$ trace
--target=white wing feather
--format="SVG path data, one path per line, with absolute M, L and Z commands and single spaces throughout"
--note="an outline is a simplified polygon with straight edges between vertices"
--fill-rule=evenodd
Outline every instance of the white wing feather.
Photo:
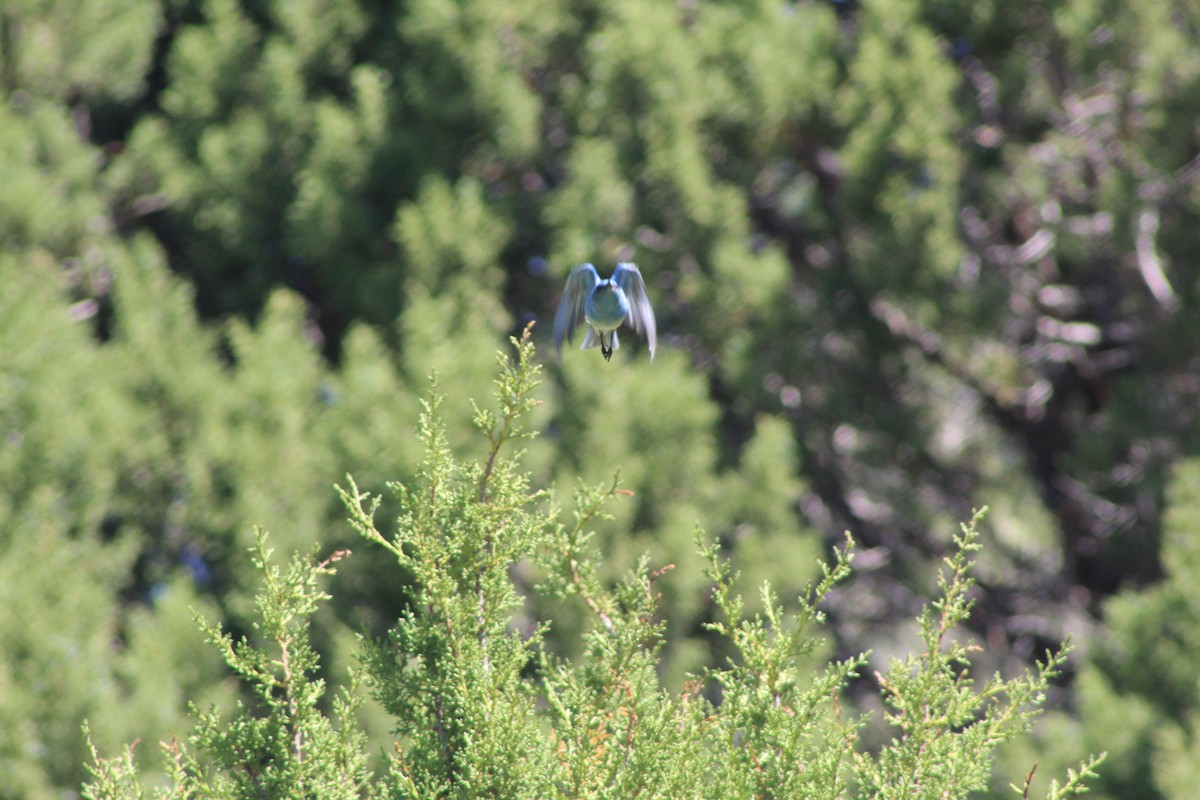
M 622 262 L 617 265 L 613 277 L 625 294 L 630 306 L 628 320 L 634 330 L 645 335 L 652 360 L 656 347 L 656 323 L 654 313 L 646 291 L 642 276 L 635 264 L 628 262 Z
M 574 330 L 584 317 L 584 303 L 595 287 L 599 279 L 594 266 L 588 262 L 575 267 L 568 277 L 555 317 L 554 330 L 556 347 L 560 354 L 564 339 L 568 341 L 573 339 Z

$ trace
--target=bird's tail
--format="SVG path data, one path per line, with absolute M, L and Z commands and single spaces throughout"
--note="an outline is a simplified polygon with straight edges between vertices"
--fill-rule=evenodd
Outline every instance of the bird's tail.
M 605 343 L 602 338 L 602 334 L 597 333 L 593 327 L 589 324 L 580 348 L 582 350 L 591 349 L 597 347 L 604 347 Z M 609 349 L 614 350 L 619 348 L 617 335 L 617 331 L 615 330 L 608 333 L 609 341 Z

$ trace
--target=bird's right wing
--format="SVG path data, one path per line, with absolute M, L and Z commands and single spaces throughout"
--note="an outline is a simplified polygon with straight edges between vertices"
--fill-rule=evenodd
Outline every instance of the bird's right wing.
M 647 340 L 649 352 L 652 360 L 656 349 L 656 323 L 654 313 L 640 272 L 634 263 L 622 262 L 617 265 L 613 277 L 624 292 L 629 303 L 629 322 L 636 331 L 644 334 Z
M 556 347 L 560 354 L 564 339 L 570 341 L 573 337 L 574 329 L 584 317 L 584 305 L 587 298 L 592 292 L 599 280 L 596 270 L 592 264 L 584 263 L 573 269 L 568 278 L 555 317 L 554 331 Z

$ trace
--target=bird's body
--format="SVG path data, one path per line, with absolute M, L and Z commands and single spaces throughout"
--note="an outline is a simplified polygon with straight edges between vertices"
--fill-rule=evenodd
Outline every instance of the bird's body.
M 611 278 L 600 279 L 593 265 L 587 262 L 575 268 L 569 276 L 555 319 L 555 333 L 556 345 L 561 352 L 563 339 L 572 339 L 575 326 L 585 321 L 588 328 L 580 349 L 599 347 L 606 360 L 610 359 L 613 351 L 619 347 L 617 329 L 627 320 L 635 331 L 645 334 L 652 359 L 656 345 L 656 328 L 653 310 L 649 302 L 640 272 L 632 263 L 624 262 L 617 265 Z

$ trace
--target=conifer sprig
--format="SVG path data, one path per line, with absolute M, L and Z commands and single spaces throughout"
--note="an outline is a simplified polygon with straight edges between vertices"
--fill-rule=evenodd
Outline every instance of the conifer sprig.
M 361 666 L 347 691 L 324 711 L 325 687 L 309 637 L 311 617 L 328 597 L 321 585 L 341 556 L 295 558 L 285 570 L 273 564 L 262 532 L 251 556 L 262 578 L 252 636 L 238 639 L 208 622 L 203 629 L 254 698 L 228 713 L 195 710 L 196 726 L 186 742 L 162 745 L 168 784 L 155 797 L 234 797 L 563 798 L 871 798 L 964 798 L 987 784 L 996 747 L 1027 730 L 1067 652 L 1050 653 L 1032 674 L 977 684 L 970 671 L 975 648 L 959 632 L 972 610 L 972 557 L 979 548 L 979 514 L 963 526 L 937 580 L 938 594 L 918 617 L 921 650 L 875 675 L 895 737 L 874 751 L 863 749 L 859 734 L 868 721 L 847 711 L 842 703 L 869 656 L 828 661 L 820 637 L 821 605 L 837 583 L 852 577 L 853 543 L 849 538 L 798 597 L 783 598 L 768 584 L 762 585 L 760 610 L 751 615 L 735 587 L 738 576 L 728 556 L 698 533 L 716 617 L 706 627 L 729 660 L 670 689 L 660 673 L 667 629 L 660 604 L 664 583 L 673 579 L 673 565 L 654 567 L 646 556 L 620 580 L 602 579 L 593 528 L 612 501 L 630 493 L 618 481 L 577 489 L 571 521 L 565 524 L 504 445 L 530 435 L 523 418 L 534 406 L 537 366 L 527 328 L 513 356 L 502 354 L 493 413 L 475 406 L 475 421 L 484 445 L 479 461 L 458 457 L 449 444 L 442 410 L 445 401 L 435 381 L 417 432 L 426 454 L 412 482 L 388 484 L 400 507 L 392 533 L 382 533 L 374 520 L 382 500 L 360 490 L 351 476 L 339 490 L 353 526 L 411 578 L 410 601 L 385 637 L 362 641 Z M 555 655 L 541 636 L 556 617 L 528 620 L 528 591 L 561 603 L 578 598 L 587 608 L 578 657 Z M 368 773 L 365 735 L 355 726 L 359 679 L 392 718 L 393 738 L 380 776 Z M 93 749 L 89 799 L 145 797 L 131 749 L 106 760 Z M 1092 759 L 1049 788 L 1049 800 L 1080 794 L 1100 759 Z M 532 591 L 525 577 L 531 569 L 542 572 Z

